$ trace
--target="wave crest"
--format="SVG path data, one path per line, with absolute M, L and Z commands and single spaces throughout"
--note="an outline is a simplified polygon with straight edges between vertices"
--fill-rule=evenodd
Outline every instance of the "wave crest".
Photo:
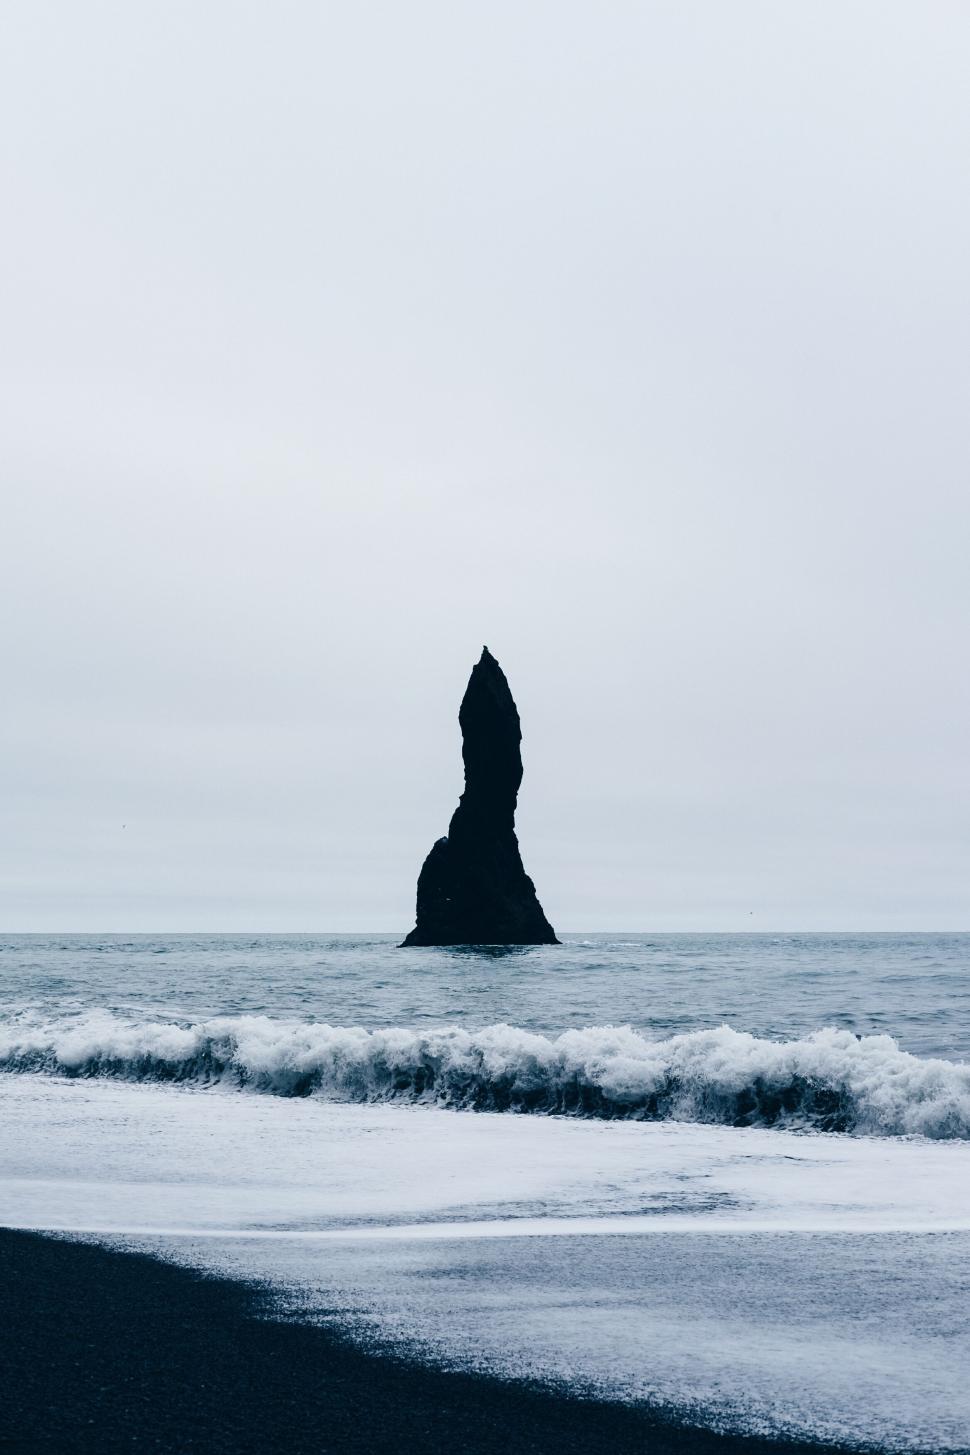
M 342 1027 L 253 1016 L 216 1018 L 186 1027 L 160 1021 L 134 1021 L 107 1012 L 41 1024 L 16 1022 L 0 1026 L 0 1070 L 41 1071 L 77 1077 L 109 1076 L 132 1080 L 222 1083 L 283 1096 L 317 1095 L 352 1101 L 410 1100 L 475 1110 L 790 1127 L 881 1135 L 920 1134 L 936 1138 L 970 1138 L 970 1066 L 908 1054 L 886 1035 L 860 1037 L 829 1027 L 797 1040 L 774 1042 L 724 1027 L 652 1041 L 629 1027 L 593 1027 L 549 1037 L 500 1023 L 481 1030 Z

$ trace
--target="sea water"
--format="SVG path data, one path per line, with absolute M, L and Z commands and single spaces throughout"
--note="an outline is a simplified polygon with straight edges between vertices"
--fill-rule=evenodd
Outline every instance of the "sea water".
M 557 948 L 399 951 L 390 937 L 8 937 L 0 942 L 0 1222 L 101 1238 L 272 1284 L 281 1314 L 326 1322 L 441 1364 L 537 1378 L 611 1398 L 652 1401 L 706 1425 L 908 1450 L 970 1449 L 970 988 L 970 936 L 576 936 Z

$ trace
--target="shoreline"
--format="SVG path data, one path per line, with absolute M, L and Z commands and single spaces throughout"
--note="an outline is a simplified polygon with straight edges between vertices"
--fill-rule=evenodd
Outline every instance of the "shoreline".
M 542 1386 L 473 1373 L 445 1371 L 343 1340 L 333 1329 L 261 1317 L 266 1307 L 260 1288 L 183 1269 L 151 1256 L 29 1231 L 0 1229 L 0 1277 L 4 1314 L 0 1359 L 0 1451 L 96 1455 L 135 1451 L 322 1455 L 326 1452 L 399 1455 L 402 1449 L 428 1455 L 709 1455 L 803 1455 L 838 1447 L 726 1434 L 688 1426 L 655 1409 L 573 1397 Z

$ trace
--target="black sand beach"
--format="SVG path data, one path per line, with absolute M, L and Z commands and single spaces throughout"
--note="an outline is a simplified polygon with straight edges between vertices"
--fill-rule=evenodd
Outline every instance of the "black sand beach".
M 0 1348 L 0 1450 L 11 1452 L 199 1451 L 299 1455 L 327 1452 L 445 1452 L 449 1455 L 574 1455 L 633 1455 L 742 1455 L 805 1451 L 812 1447 L 719 1435 L 674 1425 L 650 1411 L 563 1397 L 547 1390 L 478 1376 L 437 1371 L 352 1347 L 324 1329 L 260 1318 L 263 1307 L 258 1289 L 194 1274 L 144 1256 L 18 1231 L 0 1230 L 3 1339 Z

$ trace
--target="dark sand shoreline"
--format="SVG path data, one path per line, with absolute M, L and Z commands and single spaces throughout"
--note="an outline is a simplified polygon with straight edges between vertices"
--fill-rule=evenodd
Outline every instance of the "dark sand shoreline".
M 0 1450 L 7 1452 L 203 1452 L 302 1455 L 342 1452 L 490 1455 L 688 1455 L 793 1455 L 820 1447 L 719 1435 L 676 1425 L 648 1410 L 562 1397 L 548 1390 L 477 1375 L 439 1371 L 349 1345 L 326 1329 L 259 1318 L 260 1293 L 246 1285 L 205 1277 L 146 1256 L 32 1233 L 0 1229 Z

